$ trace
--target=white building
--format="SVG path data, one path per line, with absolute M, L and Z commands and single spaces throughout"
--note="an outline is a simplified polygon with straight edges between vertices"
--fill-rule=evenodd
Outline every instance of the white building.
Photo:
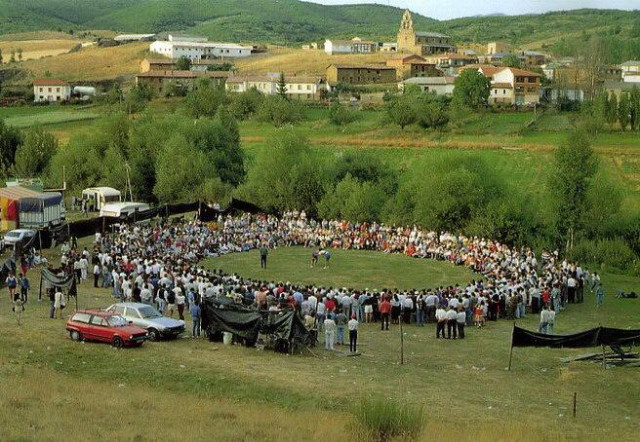
M 623 82 L 628 83 L 640 83 L 640 61 L 628 61 L 621 64 Z
M 38 103 L 41 102 L 55 102 L 68 101 L 71 96 L 71 86 L 67 83 L 61 80 L 53 79 L 36 79 L 33 84 L 34 92 L 34 102 Z
M 140 41 L 151 41 L 155 39 L 156 34 L 122 34 L 115 37 L 114 38 L 115 41 L 123 43 L 129 42 Z
M 182 57 L 186 57 L 193 61 L 199 61 L 203 59 L 248 57 L 252 54 L 253 47 L 226 43 L 198 42 L 156 41 L 150 45 L 150 52 L 162 55 L 172 59 L 178 59 Z
M 376 51 L 377 43 L 370 41 L 363 41 L 357 37 L 351 40 L 331 40 L 327 39 L 325 42 L 325 52 L 330 55 L 339 54 L 366 53 L 372 53 Z
M 272 73 L 264 75 L 240 75 L 229 77 L 225 85 L 225 89 L 229 92 L 240 93 L 254 89 L 266 95 L 274 95 L 278 93 L 278 85 L 280 77 L 280 73 Z M 286 93 L 287 97 L 291 99 L 304 100 L 317 100 L 320 96 L 320 92 L 326 84 L 321 77 L 307 76 L 289 76 L 285 75 Z
M 415 85 L 419 87 L 422 92 L 430 93 L 434 93 L 439 96 L 444 95 L 452 95 L 454 90 L 455 77 L 451 76 L 442 76 L 438 77 L 416 77 L 410 78 L 399 84 L 399 89 L 404 90 L 406 86 Z
M 201 36 L 182 34 L 168 34 L 168 41 L 175 42 L 185 42 L 200 43 L 204 43 L 208 42 L 208 38 Z

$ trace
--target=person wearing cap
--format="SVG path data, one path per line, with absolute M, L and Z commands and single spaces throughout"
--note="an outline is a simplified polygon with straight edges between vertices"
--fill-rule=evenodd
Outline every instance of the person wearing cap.
M 356 318 L 356 315 L 352 315 L 351 319 L 348 323 L 349 334 L 350 344 L 350 353 L 357 353 L 357 343 L 358 331 L 359 323 Z

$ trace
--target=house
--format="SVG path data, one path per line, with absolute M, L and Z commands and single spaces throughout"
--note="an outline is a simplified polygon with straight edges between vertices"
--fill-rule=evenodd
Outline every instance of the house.
M 525 50 L 520 54 L 523 58 L 523 63 L 528 66 L 540 66 L 545 64 L 547 58 L 546 54 L 534 51 Z
M 506 67 L 494 73 L 491 78 L 491 94 L 489 100 L 490 104 L 501 104 L 505 103 L 519 105 L 539 104 L 540 100 L 540 95 L 541 75 L 537 73 L 515 68 Z
M 515 68 L 505 67 L 500 67 L 489 65 L 480 65 L 476 66 L 468 66 L 461 69 L 476 69 L 486 77 L 491 79 L 491 88 L 489 100 L 489 104 L 510 105 L 525 105 L 538 104 L 540 100 L 541 75 L 537 73 Z
M 143 59 L 140 64 L 140 72 L 143 73 L 153 71 L 163 71 L 176 70 L 177 60 L 165 58 L 161 58 L 157 59 Z M 210 66 L 222 65 L 220 60 L 201 59 L 192 62 L 190 68 L 193 71 L 200 71 L 202 72 L 207 71 Z
M 61 80 L 44 78 L 46 79 L 36 79 L 33 84 L 34 94 L 34 103 L 51 102 L 61 102 L 70 100 L 72 88 L 69 84 Z
M 622 76 L 623 82 L 628 83 L 640 83 L 640 61 L 628 61 L 621 64 L 620 67 L 622 72 Z
M 230 73 L 226 71 L 209 71 L 205 72 L 191 71 L 181 71 L 167 70 L 165 71 L 149 71 L 136 75 L 136 85 L 147 85 L 155 94 L 162 95 L 170 92 L 173 87 L 183 88 L 188 91 L 197 87 L 197 81 L 204 78 L 209 80 L 213 86 L 223 87 L 229 77 Z
M 252 55 L 253 47 L 227 43 L 200 42 L 182 41 L 156 41 L 150 45 L 150 52 L 164 56 L 171 59 L 178 59 L 182 57 L 186 57 L 193 61 L 199 61 L 203 59 L 234 58 L 245 57 Z
M 386 62 L 387 66 L 395 68 L 398 80 L 402 80 L 414 77 L 422 77 L 437 76 L 441 75 L 441 72 L 437 70 L 435 64 L 429 63 L 423 57 L 416 55 L 410 55 L 402 57 L 390 59 Z
M 125 43 L 143 41 L 152 41 L 156 38 L 156 34 L 121 34 L 114 37 L 114 41 L 121 43 Z
M 478 58 L 473 55 L 467 55 L 455 53 L 442 53 L 444 54 L 431 55 L 426 58 L 429 63 L 433 63 L 439 68 L 449 68 L 451 67 L 456 68 L 472 64 L 478 64 Z
M 351 40 L 331 40 L 327 39 L 324 44 L 325 52 L 330 55 L 339 54 L 347 54 L 370 53 L 376 52 L 377 47 L 377 43 L 370 41 L 364 41 L 356 37 Z
M 525 64 L 525 59 L 524 55 L 520 54 L 513 53 L 507 52 L 495 52 L 497 53 L 489 54 L 484 56 L 482 62 L 488 64 L 501 64 L 503 59 L 502 58 L 515 56 L 519 61 L 521 63 Z
M 411 53 L 423 56 L 434 54 L 450 52 L 456 52 L 457 48 L 451 44 L 451 37 L 444 34 L 429 32 L 418 32 L 414 30 L 412 17 L 410 11 L 406 10 L 403 16 L 399 32 L 397 38 L 397 52 Z
M 332 64 L 327 69 L 326 79 L 328 84 L 331 86 L 341 83 L 345 83 L 355 85 L 382 84 L 389 84 L 397 82 L 397 74 L 395 68 L 381 65 L 340 65 Z
M 399 90 L 404 91 L 407 86 L 414 85 L 420 88 L 422 92 L 430 93 L 434 93 L 439 96 L 444 95 L 452 95 L 454 90 L 455 77 L 451 76 L 438 76 L 434 77 L 416 77 L 405 80 L 399 84 Z
M 505 43 L 497 41 L 493 42 L 488 43 L 487 48 L 487 53 L 488 55 L 492 55 L 497 53 L 508 52 L 511 50 L 511 46 Z
M 382 44 L 379 49 L 380 52 L 388 53 L 397 52 L 397 42 L 393 42 L 389 43 L 382 43 Z
M 272 73 L 264 75 L 238 75 L 229 77 L 224 88 L 229 92 L 234 93 L 240 93 L 245 92 L 253 88 L 262 93 L 268 95 L 274 95 L 279 93 L 278 88 L 281 73 Z M 321 92 L 325 87 L 325 82 L 323 78 L 316 76 L 307 76 L 285 75 L 286 92 L 287 98 L 304 101 L 312 101 L 321 99 Z

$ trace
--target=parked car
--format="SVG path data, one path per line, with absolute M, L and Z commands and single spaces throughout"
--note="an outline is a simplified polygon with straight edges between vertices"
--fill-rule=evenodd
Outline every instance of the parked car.
M 149 305 L 141 303 L 117 303 L 107 308 L 106 311 L 120 315 L 135 325 L 148 331 L 150 340 L 155 341 L 163 338 L 174 339 L 185 330 L 185 321 L 178 320 L 163 316 L 155 309 Z
M 26 243 L 38 233 L 34 230 L 28 229 L 15 229 L 17 230 L 12 230 L 6 233 L 4 237 L 4 247 L 15 247 L 16 243 L 21 242 Z
M 67 323 L 66 329 L 69 333 L 70 338 L 75 341 L 79 341 L 86 340 L 107 342 L 118 348 L 130 346 L 141 346 L 148 337 L 147 331 L 132 324 L 120 315 L 102 311 L 80 310 L 73 314 Z

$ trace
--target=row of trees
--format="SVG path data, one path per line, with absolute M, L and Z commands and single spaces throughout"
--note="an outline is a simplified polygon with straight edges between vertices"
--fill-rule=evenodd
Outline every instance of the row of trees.
M 9 63 L 14 63 L 17 61 L 22 61 L 23 59 L 23 51 L 22 47 L 17 49 L 12 49 L 10 50 L 10 54 Z M 3 62 L 3 54 L 1 48 L 0 50 L 0 64 L 4 63 Z
M 592 119 L 596 131 L 607 124 L 612 127 L 617 124 L 623 132 L 629 129 L 633 131 L 640 130 L 640 89 L 634 86 L 631 90 L 622 92 L 619 100 L 615 93 L 610 95 L 605 92 L 596 95 L 594 99 L 583 104 L 583 112 Z

